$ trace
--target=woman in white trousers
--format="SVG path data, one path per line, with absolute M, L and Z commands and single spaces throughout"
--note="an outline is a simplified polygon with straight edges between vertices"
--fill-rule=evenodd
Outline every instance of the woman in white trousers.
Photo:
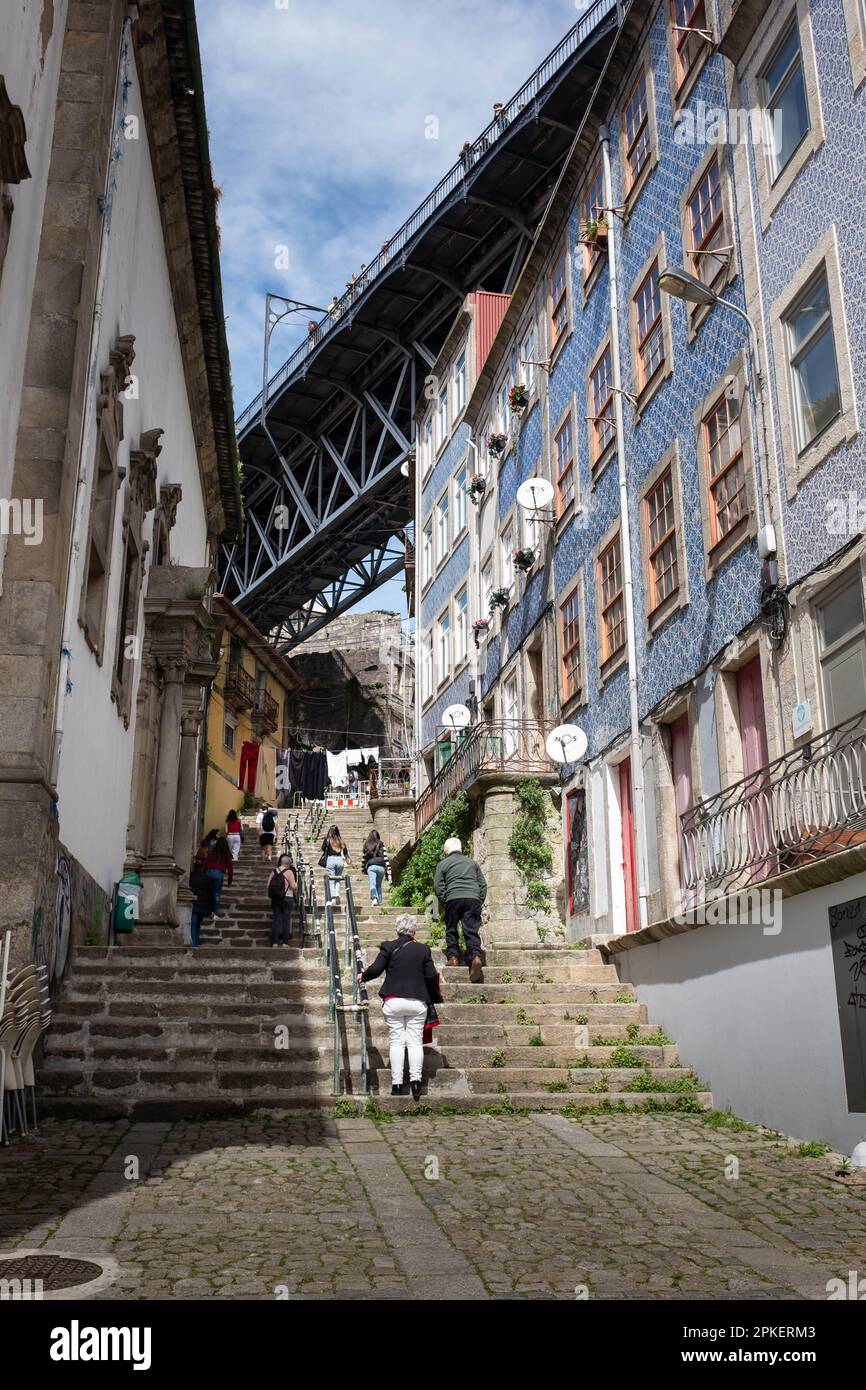
M 392 1095 L 402 1095 L 405 1067 L 405 1057 L 408 1050 L 411 1095 L 416 1102 L 421 1098 L 423 1065 L 423 1032 L 429 1002 L 439 1002 L 439 981 L 429 946 L 415 941 L 416 922 L 410 915 L 401 915 L 396 922 L 397 940 L 383 943 L 373 964 L 357 977 L 364 983 L 385 973 L 385 980 L 379 992 L 384 1004 L 384 1017 L 389 1030 Z

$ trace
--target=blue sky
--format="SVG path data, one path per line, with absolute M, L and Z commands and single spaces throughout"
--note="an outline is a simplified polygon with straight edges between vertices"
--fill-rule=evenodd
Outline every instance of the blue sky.
M 223 191 L 220 209 L 223 281 L 237 412 L 261 389 L 264 294 L 269 290 L 321 306 L 342 291 L 351 273 L 370 260 L 456 159 L 458 147 L 488 124 L 494 101 L 508 99 L 575 21 L 584 4 L 568 0 L 294 0 L 200 0 L 197 6 L 214 177 Z M 308 316 L 299 315 L 272 338 L 271 372 L 300 340 Z M 403 596 L 398 582 L 383 586 L 361 606 L 403 608 Z M 438 139 L 426 138 L 429 116 L 438 117 Z

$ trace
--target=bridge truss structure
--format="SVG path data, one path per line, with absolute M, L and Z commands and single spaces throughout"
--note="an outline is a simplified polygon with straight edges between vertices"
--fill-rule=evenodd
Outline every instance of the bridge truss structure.
M 247 523 L 242 541 L 222 544 L 218 561 L 220 588 L 282 653 L 290 650 L 402 570 L 413 549 L 413 504 L 408 481 L 414 446 L 414 416 L 424 384 L 466 295 L 478 290 L 511 292 L 582 118 L 625 8 L 621 0 L 595 0 L 565 37 L 368 266 L 363 275 L 311 330 L 237 421 Z

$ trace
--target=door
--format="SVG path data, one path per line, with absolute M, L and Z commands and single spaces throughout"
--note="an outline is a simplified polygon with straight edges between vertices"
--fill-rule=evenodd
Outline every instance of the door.
M 739 863 L 748 855 L 749 860 L 766 860 L 755 865 L 747 881 L 754 882 L 774 871 L 774 861 L 767 856 L 772 848 L 768 800 L 765 791 L 768 754 L 760 659 L 756 656 L 738 671 L 736 682 L 743 771 L 744 775 L 743 802 L 746 813 L 746 829 L 747 845 L 738 847 Z
M 623 878 L 625 900 L 626 930 L 631 933 L 639 927 L 635 865 L 634 838 L 634 823 L 630 758 L 619 764 L 619 791 L 621 822 L 621 847 L 622 857 L 621 866 Z
M 519 688 L 517 672 L 505 682 L 503 689 L 503 717 L 505 724 L 502 741 L 503 757 L 505 762 L 512 760 L 517 753 L 519 744 Z
M 530 719 L 542 724 L 544 717 L 543 660 L 542 648 L 527 652 L 530 683 Z
M 676 830 L 680 883 L 683 889 L 683 898 L 692 901 L 693 893 L 685 888 L 686 876 L 693 880 L 696 867 L 693 856 L 690 852 L 690 840 L 684 841 L 682 816 L 692 809 L 693 803 L 689 719 L 687 713 L 670 725 L 672 779 L 673 783 L 676 819 Z

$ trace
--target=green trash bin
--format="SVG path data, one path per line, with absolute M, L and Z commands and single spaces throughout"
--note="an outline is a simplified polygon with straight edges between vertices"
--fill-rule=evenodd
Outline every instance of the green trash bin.
M 139 899 L 141 888 L 141 879 L 137 873 L 126 873 L 122 877 L 117 887 L 117 900 L 115 916 L 115 934 L 131 933 L 138 918 Z

